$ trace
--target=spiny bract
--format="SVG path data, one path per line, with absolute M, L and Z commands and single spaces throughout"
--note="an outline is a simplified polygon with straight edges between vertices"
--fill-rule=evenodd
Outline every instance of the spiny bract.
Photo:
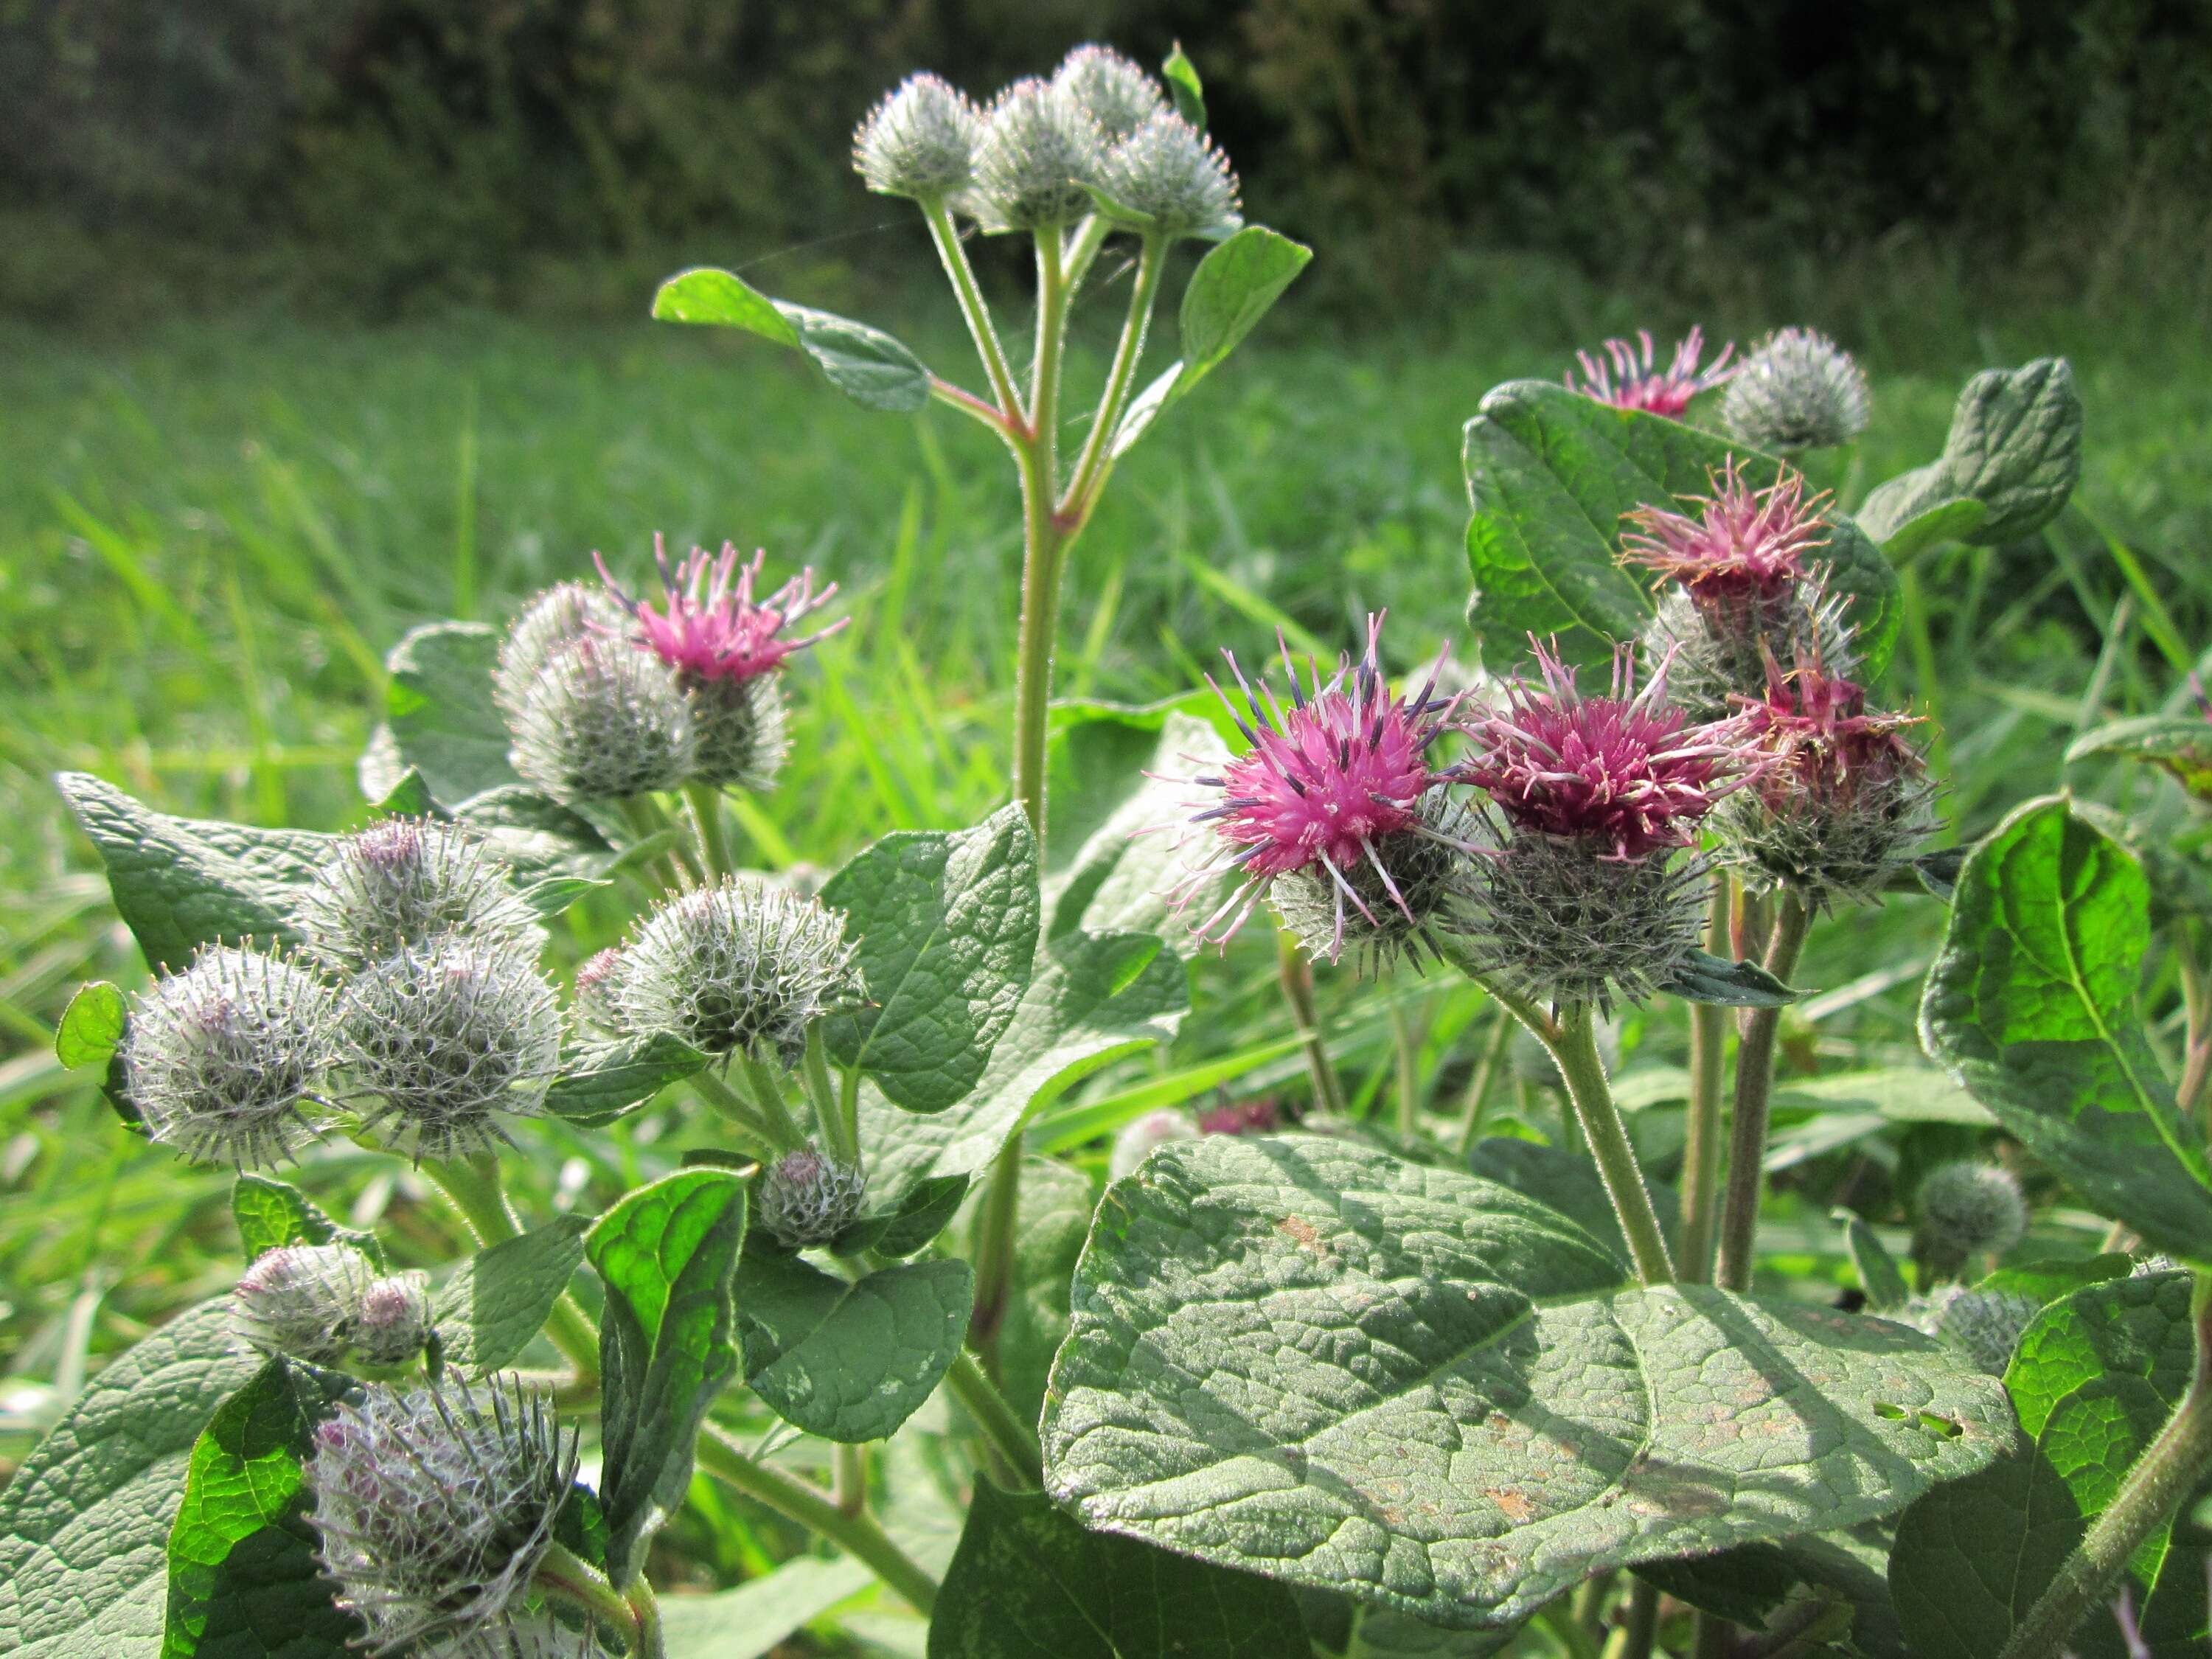
M 937 75 L 922 73 L 909 76 L 874 106 L 854 133 L 854 165 L 872 191 L 932 203 L 941 202 L 965 190 L 971 183 L 982 120 L 968 97 Z
M 465 825 L 397 816 L 342 838 L 301 900 L 300 921 L 315 954 L 335 968 L 357 970 L 412 945 L 449 933 L 475 938 L 494 946 L 526 948 L 533 955 L 544 938 L 534 913 L 513 888 L 507 867 Z
M 1721 422 L 1730 434 L 1759 448 L 1782 453 L 1843 444 L 1856 437 L 1869 423 L 1871 400 L 1866 377 L 1854 359 L 1825 336 L 1813 330 L 1792 327 L 1778 331 L 1741 365 L 1721 404 Z

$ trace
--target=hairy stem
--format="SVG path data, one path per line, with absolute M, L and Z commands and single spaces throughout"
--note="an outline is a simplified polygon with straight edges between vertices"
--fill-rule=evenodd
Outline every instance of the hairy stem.
M 1166 240 L 1147 235 L 1142 244 L 1129 307 L 1093 422 L 1057 511 L 1061 520 L 1079 526 L 1087 521 L 1110 453 L 1115 434 L 1128 402 L 1137 366 L 1141 360 L 1166 260 Z
M 618 800 L 617 805 L 636 842 L 645 842 L 659 836 L 668 828 L 667 820 L 647 797 L 634 796 Z M 682 890 L 687 884 L 665 850 L 645 859 L 640 866 L 651 874 L 665 893 Z
M 734 866 L 726 837 L 720 789 L 701 781 L 685 784 L 684 790 L 705 870 L 717 882 L 732 873 Z
M 781 1081 L 773 1067 L 748 1053 L 739 1054 L 739 1060 L 773 1144 L 784 1150 L 803 1150 L 809 1143 L 807 1135 L 789 1109 Z
M 1036 1430 L 1019 1418 L 973 1357 L 964 1352 L 956 1358 L 945 1379 L 949 1390 L 974 1420 L 995 1456 L 1015 1477 L 1033 1489 L 1042 1486 L 1042 1454 Z
M 933 1611 L 938 1583 L 890 1537 L 874 1516 L 865 1510 L 848 1516 L 828 1496 L 809 1483 L 754 1459 L 742 1449 L 726 1430 L 711 1422 L 697 1443 L 697 1462 L 709 1474 L 832 1542 L 866 1565 L 884 1583 L 926 1617 Z
M 486 1152 L 462 1159 L 423 1161 L 422 1170 L 447 1196 L 484 1248 L 520 1236 L 523 1231 L 505 1195 L 501 1169 L 495 1155 Z M 598 1330 L 570 1291 L 555 1302 L 545 1327 L 545 1334 L 571 1365 L 579 1383 L 596 1381 L 599 1374 L 599 1340 Z
M 2191 1300 L 2197 1354 L 2191 1379 L 2167 1425 L 2140 1458 L 2002 1650 L 2001 1659 L 2056 1659 L 2090 1609 L 2104 1601 L 2139 1547 L 2212 1473 L 2212 1274 L 2197 1273 Z
M 1318 1109 L 1340 1117 L 1344 1114 L 1346 1102 L 1321 1030 L 1310 966 L 1299 950 L 1292 935 L 1285 929 L 1279 933 L 1279 971 L 1285 998 L 1294 1017 Z
M 849 1516 L 860 1515 L 866 1507 L 868 1496 L 866 1447 L 858 1444 L 841 1443 L 835 1447 L 833 1467 L 833 1500 L 842 1513 Z
M 1627 1241 L 1639 1279 L 1648 1285 L 1672 1282 L 1674 1275 L 1663 1234 L 1632 1146 L 1629 1142 L 1598 1052 L 1594 1011 L 1585 1004 L 1566 1009 L 1559 1023 L 1558 1035 L 1549 1046 Z
M 1718 1284 L 1724 1289 L 1741 1291 L 1750 1288 L 1759 1206 L 1764 1187 L 1764 1168 L 1781 1009 L 1770 1007 L 1752 1010 L 1745 1023 L 1737 1054 L 1729 1151 L 1719 1237 Z M 1795 972 L 1810 922 L 1810 910 L 1795 890 L 1784 888 L 1777 902 L 1763 964 L 1770 973 L 1785 981 Z
M 720 1072 L 710 1066 L 691 1074 L 689 1082 L 695 1091 L 752 1144 L 744 1149 L 750 1152 L 772 1152 L 777 1146 L 768 1123 L 757 1109 L 733 1088 Z
M 808 1027 L 801 1070 L 803 1085 L 821 1129 L 824 1146 L 841 1162 L 857 1167 L 860 1158 L 856 1124 L 848 1120 L 829 1070 L 820 1024 L 817 1020 Z
M 1020 416 L 1020 402 L 1015 382 L 988 307 L 977 284 L 957 228 L 945 201 L 939 199 L 920 204 L 995 397 L 1004 415 L 1011 420 Z
M 531 1588 L 589 1614 L 594 1620 L 628 1632 L 635 1659 L 657 1659 L 662 1650 L 657 1601 L 641 1575 L 628 1594 L 616 1589 L 605 1574 L 557 1542 L 549 1547 L 532 1578 Z
M 1483 1123 L 1488 1097 L 1515 1023 L 1510 1012 L 1500 1006 L 1469 1083 L 1455 1149 L 1462 1161 L 1474 1145 Z
M 636 1642 L 634 1650 L 635 1659 L 665 1659 L 666 1647 L 658 1598 L 648 1580 L 641 1572 L 626 1591 L 623 1598 L 632 1612 Z
M 1680 1207 L 1680 1274 L 1686 1282 L 1710 1283 L 1713 1266 L 1713 1234 L 1718 1211 L 1723 1139 L 1722 1091 L 1725 1066 L 1726 1010 L 1716 1005 L 1692 1002 L 1689 1006 L 1691 1042 L 1689 1095 Z M 1723 871 L 1713 873 L 1705 948 L 1715 951 L 1725 947 L 1729 929 L 1731 879 Z

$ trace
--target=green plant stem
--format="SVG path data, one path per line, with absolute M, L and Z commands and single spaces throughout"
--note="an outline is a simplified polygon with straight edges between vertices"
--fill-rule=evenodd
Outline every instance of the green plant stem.
M 495 1156 L 485 1152 L 464 1159 L 425 1160 L 420 1167 L 459 1212 L 481 1245 L 486 1247 L 520 1236 L 523 1231 L 505 1195 L 501 1169 Z M 570 1364 L 579 1382 L 594 1382 L 599 1375 L 599 1341 L 598 1329 L 569 1291 L 555 1302 L 545 1325 L 545 1334 Z
M 2212 1275 L 2201 1272 L 2195 1276 L 2191 1308 L 2196 1344 L 2192 1376 L 2166 1426 L 2137 1462 L 2001 1650 L 2000 1659 L 2056 1659 L 2090 1610 L 2106 1601 L 2124 1570 L 2144 1542 L 2212 1473 Z
M 1603 1650 L 1603 1659 L 1650 1659 L 1656 1640 L 1660 1594 L 1656 1587 L 1638 1578 L 1632 1581 L 1624 1622 L 1615 1631 Z
M 813 1486 L 754 1459 L 719 1425 L 710 1424 L 697 1443 L 697 1462 L 709 1474 L 838 1546 L 869 1568 L 885 1585 L 927 1617 L 933 1612 L 938 1590 L 936 1579 L 902 1550 L 870 1512 L 846 1515 L 831 1498 Z
M 1713 1269 L 1713 1233 L 1718 1210 L 1723 1140 L 1722 1092 L 1725 1066 L 1726 1011 L 1716 1004 L 1692 1003 L 1689 1007 L 1690 1037 L 1689 1088 L 1678 1235 L 1680 1257 L 1677 1268 L 1684 1282 L 1710 1283 Z M 1723 871 L 1713 873 L 1705 948 L 1717 951 L 1726 946 L 1732 879 Z
M 1764 1170 L 1781 1009 L 1758 1008 L 1746 1019 L 1737 1052 L 1729 1160 L 1720 1228 L 1717 1282 L 1724 1289 L 1741 1291 L 1750 1288 L 1759 1205 L 1764 1188 Z M 1776 904 L 1763 966 L 1785 981 L 1795 972 L 1810 922 L 1810 910 L 1794 889 L 1784 888 Z
M 1482 1127 L 1488 1097 L 1515 1022 L 1510 1012 L 1500 1006 L 1469 1084 L 1456 1145 L 1457 1153 L 1463 1161 L 1471 1150 Z
M 637 842 L 649 841 L 663 833 L 668 823 L 648 798 L 641 795 L 621 799 L 616 805 Z M 642 866 L 659 883 L 664 891 L 679 891 L 686 884 L 666 849 L 642 861 Z
M 1018 417 L 1021 407 L 1017 387 L 996 329 L 976 282 L 952 217 L 943 199 L 920 204 L 991 386 L 1004 414 L 1011 419 Z
M 1551 1050 L 1627 1241 L 1639 1279 L 1646 1285 L 1672 1282 L 1674 1275 L 1660 1224 L 1612 1093 L 1598 1050 L 1594 1011 L 1585 1004 L 1565 1010 Z
M 809 1138 L 790 1110 L 780 1080 L 772 1066 L 747 1053 L 738 1056 L 772 1143 L 782 1150 L 799 1150 L 809 1146 Z
M 632 1612 L 636 1638 L 635 1659 L 665 1659 L 666 1646 L 658 1598 L 647 1579 L 641 1573 L 625 1592 L 624 1599 Z
M 1571 1659 L 1602 1659 L 1600 1644 L 1587 1627 L 1576 1619 L 1570 1606 L 1565 1601 L 1555 1601 L 1536 1612 L 1533 1620 L 1562 1644 Z
M 808 1027 L 801 1070 L 803 1085 L 821 1129 L 824 1146 L 842 1163 L 857 1166 L 860 1158 L 856 1123 L 848 1120 L 829 1070 L 824 1042 L 818 1020 Z
M 946 1387 L 974 1420 L 994 1454 L 1013 1475 L 1033 1489 L 1042 1486 L 1042 1453 L 1035 1428 L 1024 1423 L 972 1355 L 963 1352 L 945 1374 Z
M 720 1073 L 711 1066 L 693 1073 L 689 1080 L 696 1093 L 757 1146 L 747 1151 L 775 1150 L 775 1143 L 769 1125 L 755 1107 L 735 1091 Z
M 557 1542 L 548 1548 L 531 1581 L 533 1589 L 588 1613 L 593 1620 L 629 1632 L 634 1659 L 659 1659 L 664 1652 L 657 1599 L 641 1575 L 626 1592 L 616 1589 L 606 1575 Z
M 1103 483 L 1116 428 L 1127 405 L 1136 368 L 1142 356 L 1166 260 L 1166 240 L 1159 236 L 1146 236 L 1142 244 L 1128 310 L 1091 428 L 1057 510 L 1061 522 L 1079 527 L 1087 521 Z
M 684 790 L 706 871 L 717 881 L 730 875 L 734 868 L 726 834 L 720 792 L 716 787 L 699 781 L 685 784 Z
M 1700 1610 L 1695 1613 L 1692 1627 L 1692 1659 L 1723 1659 L 1729 1650 L 1732 1639 L 1733 1622 L 1715 1614 Z
M 833 1500 L 841 1512 L 849 1516 L 860 1514 L 867 1507 L 867 1479 L 865 1446 L 842 1443 L 835 1447 L 833 1466 Z
M 1341 1117 L 1346 1109 L 1345 1097 L 1321 1030 L 1310 967 L 1289 931 L 1281 929 L 1278 934 L 1279 976 L 1285 997 L 1292 1014 L 1314 1090 L 1316 1108 L 1327 1113 Z
M 1103 216 L 1093 213 L 1080 222 L 1064 246 L 1063 263 L 1071 297 L 1079 292 L 1099 250 L 1113 227 Z

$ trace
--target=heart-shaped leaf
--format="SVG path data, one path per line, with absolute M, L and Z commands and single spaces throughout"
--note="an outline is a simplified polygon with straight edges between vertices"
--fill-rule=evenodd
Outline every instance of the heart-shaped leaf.
M 434 1320 L 446 1362 L 468 1370 L 489 1372 L 514 1362 L 540 1330 L 585 1258 L 584 1236 L 592 1224 L 584 1217 L 562 1217 L 485 1248 L 456 1269 L 437 1291 Z
M 586 1238 L 586 1252 L 607 1290 L 601 1333 L 603 1473 L 600 1489 L 609 1532 L 608 1557 L 617 1583 L 627 1583 L 641 1565 L 644 1543 L 662 1518 L 681 1503 L 691 1475 L 694 1443 L 708 1405 L 738 1370 L 732 1288 L 746 1227 L 745 1183 L 726 1170 L 696 1168 L 679 1171 L 629 1194 L 598 1222 Z
M 831 1057 L 864 1070 L 891 1100 L 912 1112 L 939 1113 L 964 1100 L 983 1075 L 1030 981 L 1041 922 L 1036 840 L 1020 808 L 1011 805 L 971 830 L 895 832 L 861 852 L 823 885 L 822 902 L 845 913 L 870 998 L 868 1007 L 830 1019 L 825 1034 Z
M 380 757 L 364 774 L 364 792 L 374 799 L 389 799 L 396 785 L 384 769 L 392 762 L 416 774 L 433 802 L 449 811 L 489 789 L 521 785 L 509 761 L 510 737 L 490 691 L 501 641 L 500 631 L 485 624 L 447 620 L 418 626 L 404 635 L 386 657 L 386 736 L 371 750 Z
M 2141 1024 L 2136 984 L 2148 942 L 2148 890 L 2141 866 L 2122 846 L 2071 811 L 2064 798 L 2047 798 L 2021 806 L 1973 850 L 1961 870 L 1943 947 L 1927 979 L 1919 1019 L 1925 1048 L 2043 1162 L 2062 1173 L 2093 1208 L 2130 1224 L 2153 1245 L 2191 1260 L 2212 1260 L 2212 1174 L 2199 1133 L 2180 1112 Z
M 834 1441 L 855 1443 L 886 1438 L 927 1401 L 962 1347 L 972 1304 L 973 1271 L 964 1261 L 894 1264 L 852 1282 L 825 1273 L 790 1253 L 757 1247 L 746 1257 L 737 1292 L 747 1382 L 769 1407 L 795 1426 Z
M 938 1601 L 929 1632 L 928 1659 L 1170 1659 L 1202 1654 L 1209 1659 L 1282 1659 L 1311 1651 L 1292 1596 L 1280 1585 L 1120 1538 L 1087 1531 L 1037 1493 L 1011 1493 L 979 1480 L 966 1525 Z
M 1568 660 L 1592 665 L 1607 659 L 1615 643 L 1638 635 L 1655 610 L 1649 580 L 1618 563 L 1624 514 L 1645 504 L 1679 508 L 1679 499 L 1710 493 L 1711 475 L 1732 458 L 1749 486 L 1762 489 L 1776 481 L 1781 462 L 1663 416 L 1615 408 L 1549 382 L 1516 381 L 1492 390 L 1465 430 L 1463 465 L 1474 510 L 1466 538 L 1475 596 L 1472 614 L 1486 641 L 1502 661 L 1526 649 L 1526 636 L 1556 637 Z M 1847 599 L 1868 679 L 1876 678 L 1889 659 L 1901 621 L 1897 579 L 1887 558 L 1848 516 L 1831 512 L 1829 541 L 1814 556 L 1830 566 L 1832 590 Z
M 298 1244 L 310 1245 L 343 1244 L 361 1252 L 381 1272 L 386 1265 L 381 1245 L 370 1233 L 339 1226 L 319 1206 L 289 1183 L 252 1173 L 240 1173 L 233 1187 L 232 1208 L 245 1258 L 250 1264 L 271 1249 Z
M 1072 1329 L 1054 1368 L 1043 1429 L 1048 1490 L 1091 1525 L 1228 1565 L 1355 1595 L 1444 1626 L 1504 1628 L 1595 1571 L 1869 1520 L 1903 1507 L 1934 1483 L 1983 1468 L 2014 1439 L 2001 1387 L 1927 1338 L 1885 1322 L 1690 1285 L 1632 1288 L 1615 1255 L 1561 1215 L 1492 1184 L 1338 1139 L 1215 1137 L 1165 1145 L 1104 1198 L 1075 1279 Z
M 890 412 L 912 412 L 924 407 L 930 396 L 930 372 L 906 346 L 883 331 L 839 316 L 763 296 L 729 271 L 699 267 L 665 281 L 655 296 L 652 313 L 659 320 L 737 327 L 807 354 L 836 387 L 866 407 Z
M 365 1632 L 356 1617 L 338 1608 L 316 1554 L 316 1539 L 305 1517 L 310 1501 L 302 1474 L 313 1431 L 354 1379 L 275 1357 L 218 1407 L 191 1450 L 183 1497 L 168 1539 L 165 1659 L 343 1659 Z
M 2040 529 L 2064 507 L 2080 477 L 2082 411 L 2067 361 L 2046 357 L 2014 370 L 1992 369 L 1976 375 L 1961 392 L 1941 458 L 1886 483 L 1870 493 L 1858 512 L 1862 526 L 1877 542 L 1899 544 L 1900 557 L 1934 539 L 1951 538 L 1985 546 L 2020 540 Z M 1956 507 L 1963 501 L 1978 504 L 1978 515 Z M 1929 520 L 1948 511 L 1953 516 L 1931 524 Z

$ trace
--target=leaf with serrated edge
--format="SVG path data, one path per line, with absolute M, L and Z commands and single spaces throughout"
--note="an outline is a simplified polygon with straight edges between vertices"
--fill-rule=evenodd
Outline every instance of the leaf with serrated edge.
M 939 1113 L 962 1102 L 975 1088 L 1030 982 L 1037 943 L 1040 915 L 1036 840 L 1019 806 L 1011 805 L 969 831 L 893 833 L 859 854 L 823 887 L 822 902 L 845 914 L 870 999 L 869 1006 L 825 1022 L 829 1053 L 841 1064 L 860 1066 L 892 1101 L 914 1112 Z
M 301 1469 L 314 1426 L 353 1382 L 350 1377 L 273 1358 L 218 1409 L 192 1449 L 182 1503 L 169 1536 L 167 1621 L 161 1659 L 341 1659 L 364 1632 L 357 1620 L 338 1609 L 316 1555 L 317 1540 L 304 1517 L 310 1503 Z
M 1041 1109 L 1081 1079 L 1115 1059 L 1172 1040 L 1188 1006 L 1188 975 L 1181 960 L 1152 935 L 1073 933 L 1048 943 L 1042 965 L 976 1087 L 951 1110 L 927 1117 L 898 1110 L 868 1087 L 861 1093 L 861 1139 L 873 1192 L 901 1195 L 927 1177 L 974 1174 L 988 1166 L 1030 1112 Z
M 118 1357 L 93 1379 L 61 1422 L 32 1450 L 0 1496 L 0 1653 L 25 1659 L 155 1659 L 161 1640 L 167 1577 L 167 1544 L 182 1495 L 191 1448 L 217 1407 L 255 1373 L 262 1361 L 235 1336 L 227 1296 L 194 1307 Z
M 2164 1425 L 2188 1382 L 2195 1359 L 2189 1273 L 2166 1272 L 2090 1286 L 2047 1307 L 2023 1334 L 2004 1379 L 2031 1444 L 1979 1474 L 1929 1492 L 1901 1516 L 1889 1570 L 1896 1606 L 1917 1650 L 1966 1659 L 1994 1659 L 2147 1445 Z M 2172 1522 L 2149 1538 L 2130 1563 L 2131 1590 L 2154 1659 L 2202 1655 L 2206 1634 L 2206 1536 L 2196 1532 L 2186 1545 L 2172 1540 Z M 2116 1625 L 2094 1617 L 2074 1637 L 2082 1659 L 2124 1659 Z
M 289 1183 L 246 1171 L 237 1177 L 232 1192 L 232 1209 L 246 1260 L 251 1263 L 270 1249 L 295 1244 L 318 1245 L 341 1243 L 362 1253 L 381 1272 L 386 1262 L 381 1245 L 371 1233 L 338 1226 L 322 1209 Z
M 1075 1280 L 1072 1330 L 1054 1367 L 1043 1431 L 1048 1490 L 1092 1526 L 1316 1587 L 1343 1590 L 1449 1627 L 1505 1627 L 1595 1571 L 1874 1518 L 1905 1505 L 1934 1482 L 1981 1468 L 2014 1440 L 2001 1386 L 1930 1340 L 1885 1322 L 1690 1285 L 1629 1288 L 1615 1255 L 1567 1218 L 1497 1186 L 1344 1141 L 1287 1135 L 1170 1142 L 1105 1195 Z
M 2071 811 L 2064 798 L 2045 798 L 2018 809 L 1972 852 L 1960 872 L 1943 948 L 1928 976 L 1919 1017 L 1924 1046 L 2039 1159 L 2063 1174 L 2092 1208 L 2129 1224 L 2154 1246 L 2192 1260 L 2212 1261 L 2212 1174 L 2199 1133 L 2181 1114 L 2142 1027 L 2136 983 L 2148 941 L 2148 890 L 2140 865 L 2124 848 Z
M 601 1331 L 603 1476 L 600 1488 L 610 1533 L 609 1553 L 617 1583 L 626 1583 L 637 1570 L 642 1544 L 662 1517 L 680 1504 L 691 1475 L 694 1442 L 708 1405 L 738 1370 L 732 1288 L 745 1231 L 745 1183 L 726 1170 L 699 1168 L 680 1171 L 631 1193 L 598 1222 L 586 1238 L 586 1254 L 607 1290 Z
M 480 1250 L 441 1285 L 434 1303 L 434 1321 L 447 1362 L 466 1370 L 488 1372 L 513 1364 L 539 1331 L 585 1258 L 584 1236 L 592 1224 L 585 1217 L 562 1217 Z
M 927 1401 L 962 1347 L 972 1306 L 973 1270 L 963 1261 L 895 1264 L 849 1283 L 783 1252 L 757 1249 L 748 1253 L 738 1281 L 737 1296 L 747 1383 L 771 1409 L 795 1426 L 831 1440 L 856 1444 L 886 1438 Z
M 1764 489 L 1778 477 L 1781 462 L 1663 416 L 1612 407 L 1550 382 L 1515 381 L 1491 391 L 1464 431 L 1463 465 L 1473 509 L 1465 542 L 1477 599 L 1471 615 L 1493 653 L 1509 661 L 1526 650 L 1526 635 L 1556 636 L 1570 661 L 1594 665 L 1609 658 L 1613 644 L 1638 635 L 1655 608 L 1649 581 L 1618 563 L 1623 514 L 1649 503 L 1680 510 L 1681 499 L 1711 493 L 1711 476 L 1732 458 L 1748 486 Z M 1832 511 L 1828 541 L 1814 557 L 1831 568 L 1831 589 L 1847 598 L 1867 680 L 1877 677 L 1890 656 L 1901 621 L 1897 578 L 1887 558 L 1850 518 Z
M 325 860 L 334 838 L 317 832 L 285 829 L 260 829 L 217 821 L 186 819 L 157 812 L 100 780 L 82 773 L 64 773 L 56 778 L 61 794 L 105 864 L 116 907 L 150 965 L 181 971 L 206 943 L 299 943 L 295 916 L 301 896 Z
M 1007 1493 L 986 1480 L 977 1482 L 972 1508 L 939 1599 L 929 1633 L 928 1659 L 1171 1659 L 1179 1655 L 1204 1655 L 1208 1659 L 1279 1659 L 1310 1651 L 1294 1600 L 1281 1585 L 1123 1540 L 1086 1531 L 1038 1493 Z

